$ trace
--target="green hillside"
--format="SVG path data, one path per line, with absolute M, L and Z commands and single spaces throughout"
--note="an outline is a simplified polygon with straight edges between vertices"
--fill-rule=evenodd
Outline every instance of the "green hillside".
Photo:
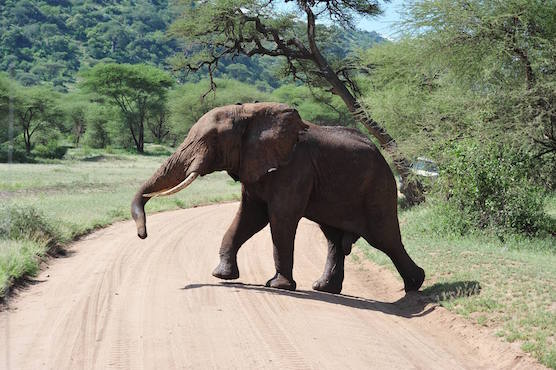
M 0 70 L 5 71 L 12 69 L 16 79 L 25 86 L 49 82 L 63 92 L 75 81 L 77 71 L 100 61 L 112 61 L 120 63 L 147 63 L 169 69 L 168 58 L 181 50 L 180 44 L 166 35 L 166 29 L 180 12 L 178 8 L 166 0 L 152 1 L 64 0 L 60 1 L 48 0 L 5 0 L 0 2 L 2 9 L 0 16 Z M 224 60 L 216 77 L 231 78 L 256 85 L 262 89 L 278 87 L 279 82 L 273 73 L 279 66 L 267 59 L 238 57 L 233 60 L 229 59 Z M 383 40 L 378 34 L 358 31 L 350 32 L 333 29 L 335 43 L 327 47 L 335 56 L 344 57 L 351 51 Z M 179 76 L 181 80 L 199 80 L 196 76 Z

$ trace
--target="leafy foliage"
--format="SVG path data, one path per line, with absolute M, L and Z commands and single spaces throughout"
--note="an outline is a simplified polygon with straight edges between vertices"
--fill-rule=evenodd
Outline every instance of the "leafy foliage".
M 166 103 L 167 90 L 173 85 L 173 79 L 166 73 L 152 66 L 140 64 L 135 65 L 110 63 L 106 64 L 100 63 L 91 69 L 83 73 L 84 80 L 83 85 L 86 89 L 108 99 L 110 103 L 119 108 L 124 121 L 130 132 L 138 152 L 143 153 L 145 127 L 147 116 L 151 110 L 158 109 Z
M 30 154 L 33 147 L 33 138 L 40 132 L 55 130 L 60 129 L 63 113 L 57 105 L 59 97 L 51 88 L 40 86 L 25 88 L 21 86 L 16 82 L 0 76 L 0 85 L 4 86 L 0 91 L 1 110 L 4 112 L 3 122 L 2 126 L 7 127 L 8 119 L 8 106 L 11 100 L 15 130 L 23 135 L 23 142 L 25 146 L 26 153 Z
M 486 227 L 532 234 L 546 227 L 543 205 L 546 190 L 553 189 L 556 176 L 555 115 L 554 104 L 556 100 L 554 70 L 549 61 L 555 53 L 554 22 L 539 14 L 552 14 L 553 8 L 546 2 L 511 1 L 507 2 L 451 1 L 412 1 L 406 23 L 414 33 L 395 43 L 383 44 L 361 53 L 366 76 L 362 78 L 365 105 L 397 139 L 401 148 L 414 157 L 426 155 L 437 162 L 443 174 L 433 190 L 440 191 L 442 200 L 451 211 L 445 215 L 451 226 L 464 232 Z M 527 60 L 520 58 L 518 53 L 526 54 Z
M 448 198 L 445 210 L 448 229 L 464 234 L 477 228 L 488 228 L 498 231 L 499 236 L 508 231 L 517 231 L 531 235 L 540 232 L 550 232 L 551 228 L 555 227 L 544 213 L 545 190 L 529 178 L 533 159 L 529 153 L 495 143 L 488 145 L 480 145 L 475 142 L 463 141 L 454 144 L 448 155 L 452 159 L 443 167 L 439 180 L 439 185 Z
M 289 104 L 297 109 L 303 118 L 314 123 L 322 125 L 343 125 L 347 126 L 353 124 L 353 118 L 339 97 L 327 93 L 321 89 L 300 85 L 287 84 L 275 89 L 270 96 L 270 100 Z
M 91 148 L 104 148 L 111 144 L 111 138 L 123 137 L 127 138 L 129 134 L 126 135 L 127 132 L 125 127 L 122 128 L 113 118 L 118 117 L 118 113 L 115 109 L 111 109 L 100 105 L 90 106 L 85 117 L 87 124 L 87 128 L 84 135 L 84 143 Z M 115 135 L 110 135 L 112 127 L 117 127 L 113 130 Z
M 424 31 L 417 39 L 422 50 L 421 56 L 429 54 L 440 60 L 460 84 L 479 99 L 488 99 L 491 109 L 488 126 L 499 133 L 508 129 L 519 138 L 527 137 L 526 143 L 533 139 L 544 148 L 540 152 L 556 155 L 556 114 L 554 106 L 556 99 L 555 87 L 556 33 L 556 9 L 554 2 L 538 0 L 515 0 L 500 2 L 434 0 L 436 1 L 414 1 L 410 7 L 406 26 L 410 29 Z
M 268 94 L 260 91 L 254 87 L 237 81 L 229 80 L 221 80 L 217 79 L 216 82 L 219 86 L 218 90 L 211 94 L 205 95 L 209 87 L 210 83 L 207 79 L 196 83 L 187 83 L 178 87 L 171 92 L 169 102 L 169 106 L 171 113 L 171 121 L 173 141 L 180 142 L 184 139 L 192 125 L 204 114 L 215 107 L 232 104 L 268 100 Z

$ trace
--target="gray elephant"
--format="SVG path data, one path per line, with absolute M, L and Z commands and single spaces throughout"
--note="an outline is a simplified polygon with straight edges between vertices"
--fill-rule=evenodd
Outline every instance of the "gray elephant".
M 406 291 L 417 291 L 425 279 L 424 271 L 409 257 L 402 243 L 397 214 L 397 190 L 393 175 L 383 156 L 371 141 L 356 130 L 342 127 L 322 127 L 302 120 L 296 110 L 284 104 L 270 103 L 254 103 L 226 106 L 214 109 L 202 116 L 191 129 L 186 139 L 149 180 L 143 184 L 132 201 L 131 211 L 140 238 L 147 237 L 144 205 L 152 197 L 172 194 L 185 188 L 198 177 L 224 169 L 234 179 L 242 183 L 241 203 L 233 222 L 225 234 L 220 249 L 220 262 L 212 274 L 221 279 L 238 279 L 237 252 L 246 241 L 269 223 L 274 247 L 275 275 L 265 284 L 270 287 L 293 290 L 297 287 L 292 274 L 296 228 L 301 218 L 305 217 L 319 224 L 328 241 L 328 255 L 323 275 L 313 285 L 313 289 L 333 293 L 341 292 L 344 275 L 344 257 L 350 253 L 353 244 L 360 236 L 389 256 L 403 279 Z

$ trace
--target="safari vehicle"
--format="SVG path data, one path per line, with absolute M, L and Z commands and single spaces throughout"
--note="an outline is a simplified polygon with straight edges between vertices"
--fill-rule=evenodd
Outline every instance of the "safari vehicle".
M 418 157 L 412 164 L 410 168 L 411 172 L 415 175 L 425 177 L 431 180 L 426 181 L 430 186 L 430 182 L 435 180 L 439 176 L 438 168 L 435 162 L 431 159 L 423 157 Z M 403 183 L 403 179 L 397 173 L 395 176 L 397 184 L 398 192 L 401 188 Z M 397 195 L 401 196 L 401 193 Z
M 418 157 L 416 161 L 411 165 L 411 171 L 415 174 L 421 176 L 434 178 L 438 177 L 439 173 L 438 172 L 438 168 L 436 164 L 433 160 L 423 157 Z

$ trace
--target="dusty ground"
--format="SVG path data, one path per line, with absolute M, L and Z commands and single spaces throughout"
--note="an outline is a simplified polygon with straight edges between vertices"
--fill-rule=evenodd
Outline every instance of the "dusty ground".
M 467 324 L 441 308 L 428 303 L 418 293 L 404 298 L 401 281 L 371 264 L 348 259 L 343 295 L 332 295 L 311 291 L 311 284 L 322 272 L 325 256 L 324 240 L 317 226 L 304 219 L 300 224 L 296 241 L 294 276 L 298 285 L 297 293 L 266 289 L 261 285 L 274 274 L 270 234 L 267 228 L 249 241 L 240 252 L 239 263 L 241 276 L 237 283 L 223 283 L 210 275 L 217 262 L 220 241 L 237 208 L 237 204 L 225 204 L 157 214 L 148 218 L 149 238 L 143 241 L 136 238 L 133 222 L 122 222 L 95 233 L 74 245 L 68 258 L 54 259 L 32 284 L 19 291 L 0 315 L 0 368 L 17 369 L 39 369 L 120 368 L 131 369 L 212 368 L 235 369 L 290 368 L 339 369 L 400 368 L 447 369 L 470 368 L 533 368 L 539 366 L 514 347 L 500 342 L 489 333 Z

